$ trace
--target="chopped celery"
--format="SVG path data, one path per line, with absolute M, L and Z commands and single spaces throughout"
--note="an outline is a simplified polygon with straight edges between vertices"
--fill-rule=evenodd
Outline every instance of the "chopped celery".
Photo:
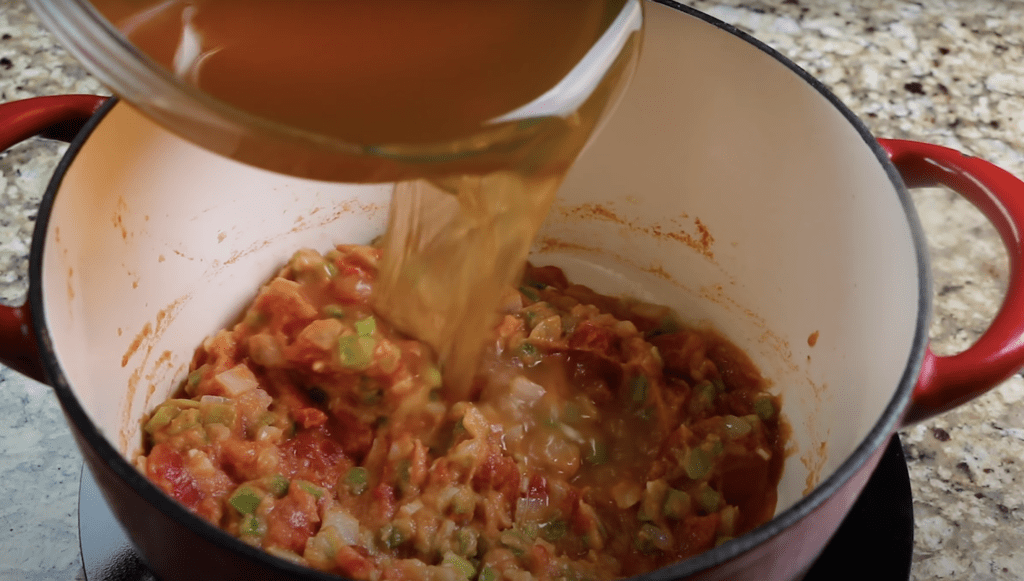
M 411 479 L 411 461 L 408 459 L 401 459 L 396 466 L 396 474 L 401 484 L 408 484 Z
M 710 514 L 718 511 L 721 501 L 721 495 L 715 490 L 705 484 L 698 490 L 697 497 L 697 503 L 703 510 Z
M 434 388 L 440 387 L 442 384 L 442 375 L 440 369 L 433 365 L 429 365 L 421 374 L 425 382 L 429 387 Z
M 644 554 L 652 554 L 658 551 L 665 551 L 671 548 L 671 544 L 666 532 L 652 524 L 648 523 L 641 526 L 634 541 L 637 549 Z
M 358 391 L 361 403 L 366 406 L 372 406 L 378 404 L 383 398 L 383 392 L 376 383 L 365 377 L 361 377 L 359 384 Z
M 371 315 L 366 318 L 355 322 L 355 328 L 358 335 L 362 337 L 370 337 L 376 329 L 376 319 Z
M 387 548 L 391 549 L 395 549 L 405 542 L 405 537 L 400 529 L 391 524 L 386 524 L 381 530 L 380 534 L 382 540 Z
M 456 440 L 467 433 L 464 421 L 465 417 L 463 416 L 458 419 L 455 423 L 452 428 L 452 439 Z
M 648 379 L 643 375 L 638 375 L 630 379 L 629 384 L 630 399 L 635 404 L 641 404 L 647 402 L 648 388 Z
M 155 411 L 147 423 L 145 424 L 144 429 L 147 433 L 152 434 L 170 424 L 173 419 L 180 413 L 180 409 L 176 406 L 167 404 L 163 404 Z
M 241 485 L 229 498 L 229 502 L 239 513 L 252 515 L 260 503 L 261 499 L 258 493 L 250 487 L 246 485 Z
M 497 581 L 497 575 L 491 567 L 484 565 L 481 570 L 477 581 Z
M 547 284 L 539 281 L 533 280 L 525 280 L 524 283 L 530 287 L 540 290 L 545 290 L 548 286 Z
M 290 485 L 289 480 L 284 476 L 280 474 L 276 474 L 269 477 L 267 484 L 267 488 L 269 492 L 278 498 L 284 497 L 287 493 Z
M 769 396 L 762 396 L 755 400 L 754 405 L 754 411 L 759 418 L 764 421 L 768 421 L 774 418 L 776 414 L 776 410 L 774 404 Z
M 658 325 L 647 334 L 648 338 L 664 334 L 677 333 L 681 328 L 680 323 L 670 314 L 663 316 L 659 321 Z
M 517 525 L 525 536 L 532 541 L 536 539 L 540 532 L 540 528 L 538 524 L 532 522 L 528 522 L 520 525 Z
M 261 519 L 252 514 L 246 514 L 241 521 L 239 528 L 239 535 L 241 536 L 262 537 L 266 532 L 266 523 Z
M 185 388 L 187 393 L 193 394 L 209 365 L 204 364 L 204 365 L 189 373 L 189 374 L 186 380 Z
M 328 304 L 322 308 L 322 314 L 327 317 L 338 319 L 345 319 L 345 313 L 342 307 L 338 305 L 334 304 Z
M 540 299 L 539 295 L 535 289 L 528 286 L 520 286 L 519 291 L 529 300 L 535 302 Z
M 659 515 L 661 515 L 664 502 L 669 486 L 665 480 L 660 478 L 646 482 L 642 499 L 637 514 L 638 521 L 655 521 Z
M 655 520 L 653 515 L 651 515 L 644 505 L 641 505 L 637 512 L 637 520 L 641 522 L 652 522 Z
M 726 438 L 732 440 L 738 439 L 749 434 L 752 428 L 751 424 L 743 418 L 731 415 L 725 415 L 723 418 L 723 431 Z
M 670 488 L 666 495 L 663 507 L 663 512 L 664 516 L 677 520 L 681 519 L 688 515 L 691 509 L 691 500 L 689 495 L 685 492 L 676 489 Z
M 324 494 L 324 490 L 318 486 L 306 480 L 295 480 L 294 483 L 302 490 L 312 495 L 316 500 L 320 500 Z
M 585 453 L 584 460 L 587 464 L 596 465 L 601 465 L 607 463 L 609 459 L 609 454 L 608 449 L 604 442 L 599 441 L 595 439 L 591 439 L 588 445 Z
M 184 410 L 175 417 L 170 423 L 167 429 L 167 433 L 171 435 L 179 434 L 200 425 L 200 410 L 192 408 Z
M 540 314 L 536 312 L 532 311 L 523 311 L 524 314 L 525 322 L 528 328 L 532 329 L 537 320 L 540 316 Z
M 568 525 L 565 520 L 559 519 L 555 519 L 541 525 L 540 530 L 540 535 L 546 540 L 550 542 L 554 542 L 565 537 L 568 531 Z
M 276 422 L 278 418 L 277 414 L 268 411 L 261 414 L 252 428 L 254 434 L 258 432 L 263 427 L 272 425 Z
M 524 556 L 533 543 L 532 541 L 523 531 L 513 528 L 500 532 L 499 539 L 500 544 L 507 548 L 516 556 Z
M 344 478 L 344 484 L 353 495 L 361 495 L 369 488 L 369 473 L 367 468 L 357 466 L 350 469 Z
M 376 341 L 371 337 L 358 335 L 341 336 L 338 341 L 338 355 L 341 365 L 346 368 L 359 370 L 364 369 L 372 363 L 373 351 L 376 345 Z
M 691 412 L 696 413 L 712 408 L 714 403 L 717 392 L 714 386 L 711 382 L 705 382 L 695 386 L 689 406 Z
M 717 456 L 721 455 L 724 451 L 724 446 L 720 440 L 716 440 L 711 444 L 710 451 L 711 456 Z
M 574 424 L 580 421 L 583 415 L 583 411 L 580 405 L 574 401 L 567 401 L 564 406 L 561 416 L 561 420 L 569 424 Z
M 698 393 L 701 398 L 709 402 L 713 402 L 715 397 L 717 394 L 717 390 L 713 383 L 707 382 L 701 384 L 697 387 Z
M 206 406 L 204 412 L 202 419 L 203 425 L 218 423 L 230 427 L 234 424 L 236 416 L 234 405 L 226 403 L 219 403 Z
M 338 275 L 339 271 L 338 267 L 334 263 L 334 262 L 329 260 L 325 260 L 324 266 L 327 273 L 330 278 L 332 278 Z
M 250 310 L 246 315 L 245 322 L 249 327 L 258 328 L 269 322 L 269 317 L 266 313 Z
M 538 355 L 538 350 L 536 346 L 531 343 L 527 342 L 523 342 L 520 347 L 520 353 L 527 357 L 534 357 Z
M 703 478 L 708 475 L 712 467 L 712 462 L 709 453 L 700 448 L 694 448 L 689 451 L 686 462 L 685 470 L 688 477 L 694 480 L 698 480 Z
M 465 556 L 469 556 L 476 553 L 478 533 L 474 529 L 467 527 L 457 529 L 455 536 L 458 543 L 458 554 Z
M 466 559 L 449 551 L 445 553 L 441 565 L 455 568 L 460 573 L 467 579 L 471 579 L 475 575 L 476 571 L 472 563 Z
M 182 409 L 197 409 L 201 407 L 201 402 L 193 399 L 188 399 L 172 398 L 163 403 L 166 404 L 173 405 Z

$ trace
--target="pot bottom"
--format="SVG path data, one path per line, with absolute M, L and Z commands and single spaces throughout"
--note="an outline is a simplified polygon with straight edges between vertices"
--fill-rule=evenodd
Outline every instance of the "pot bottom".
M 821 556 L 808 571 L 803 581 L 821 581 L 842 578 L 870 578 L 876 581 L 906 581 L 910 574 L 914 528 L 911 491 L 908 471 L 898 436 L 894 436 L 862 494 Z M 158 581 L 138 556 L 104 500 L 89 470 L 83 466 L 80 489 L 79 510 L 79 536 L 85 576 L 88 581 Z

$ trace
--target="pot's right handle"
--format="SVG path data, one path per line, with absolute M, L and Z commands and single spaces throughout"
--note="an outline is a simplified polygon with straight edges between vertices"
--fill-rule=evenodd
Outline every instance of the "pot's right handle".
M 18 143 L 36 135 L 66 141 L 70 141 L 107 98 L 93 95 L 66 95 L 34 98 L 0 104 L 0 150 L 5 150 Z M 0 306 L 0 362 L 38 381 L 46 381 L 36 345 L 29 308 L 26 304 L 19 307 Z
M 917 383 L 903 424 L 915 423 L 951 409 L 989 390 L 1017 373 L 1024 365 L 1024 237 L 1024 182 L 993 164 L 944 147 L 910 141 L 880 139 L 879 142 L 886 151 L 908 187 L 926 187 L 945 185 L 963 196 L 974 205 L 990 220 L 1000 235 L 1008 253 L 1010 277 L 1004 301 L 989 327 L 974 345 L 961 353 L 951 356 L 937 356 L 929 348 L 925 354 Z

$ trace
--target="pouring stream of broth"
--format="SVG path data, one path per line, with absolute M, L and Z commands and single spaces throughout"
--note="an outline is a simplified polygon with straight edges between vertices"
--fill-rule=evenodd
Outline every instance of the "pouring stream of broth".
M 455 400 L 473 396 L 473 380 L 486 337 L 496 322 L 501 302 L 521 273 L 531 244 L 564 176 L 624 84 L 639 52 L 641 15 L 639 0 L 326 0 L 93 0 L 93 5 L 139 49 L 183 80 L 261 122 L 305 131 L 351 146 L 335 158 L 337 174 L 352 182 L 397 182 L 374 301 L 376 309 L 399 329 L 433 346 L 443 366 L 447 399 Z

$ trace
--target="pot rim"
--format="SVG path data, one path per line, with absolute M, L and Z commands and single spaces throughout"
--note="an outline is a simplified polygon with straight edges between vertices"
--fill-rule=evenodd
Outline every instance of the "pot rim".
M 636 577 L 652 581 L 672 581 L 722 565 L 767 542 L 812 513 L 859 472 L 874 453 L 885 445 L 898 427 L 915 386 L 927 346 L 932 297 L 932 283 L 925 236 L 910 195 L 898 171 L 862 121 L 839 100 L 824 84 L 776 50 L 745 32 L 712 16 L 672 0 L 649 0 L 696 18 L 759 49 L 795 73 L 835 107 L 854 128 L 882 166 L 893 186 L 904 212 L 917 255 L 917 277 L 920 282 L 915 333 L 907 363 L 892 397 L 866 436 L 836 470 L 808 494 L 766 523 L 739 537 L 699 555 Z M 42 293 L 42 263 L 49 220 L 55 200 L 67 171 L 88 138 L 119 100 L 111 97 L 88 121 L 73 141 L 58 165 L 42 198 L 31 244 L 29 268 L 29 300 L 41 359 L 48 379 L 70 421 L 108 469 L 147 502 L 208 542 L 228 548 L 248 558 L 298 578 L 328 581 L 338 577 L 289 562 L 246 544 L 195 515 L 166 495 L 134 467 L 106 438 L 92 421 L 76 397 L 58 362 L 47 326 Z

